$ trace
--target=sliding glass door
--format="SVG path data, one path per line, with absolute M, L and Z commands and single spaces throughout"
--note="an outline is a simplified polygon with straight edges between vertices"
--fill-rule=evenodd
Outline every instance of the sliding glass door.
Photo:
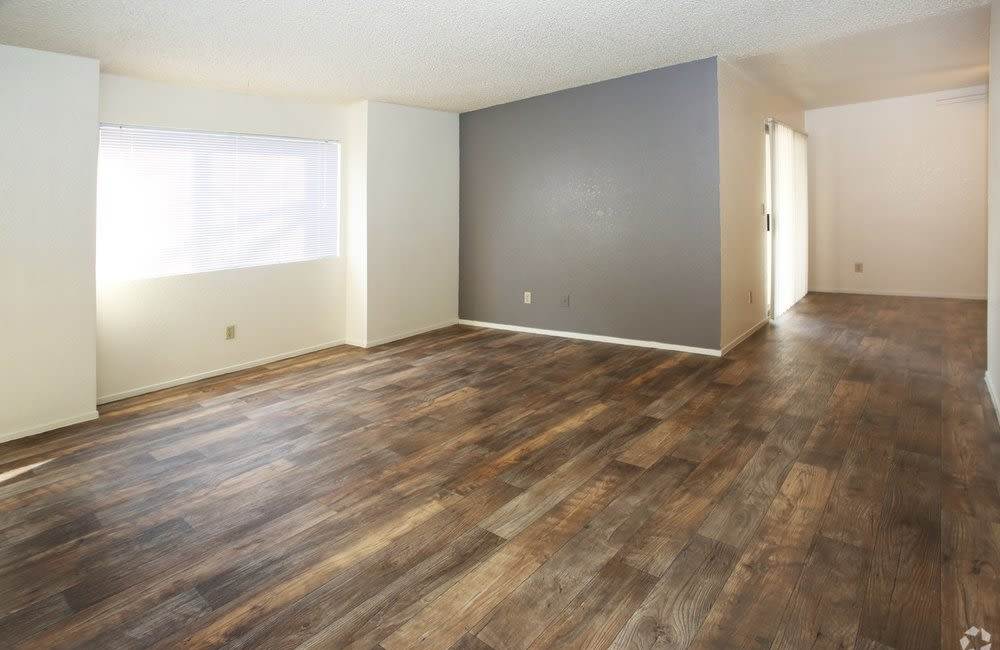
M 807 136 L 779 122 L 771 121 L 769 125 L 769 155 L 771 254 L 771 306 L 772 318 L 777 318 L 805 296 L 808 289 L 808 194 Z

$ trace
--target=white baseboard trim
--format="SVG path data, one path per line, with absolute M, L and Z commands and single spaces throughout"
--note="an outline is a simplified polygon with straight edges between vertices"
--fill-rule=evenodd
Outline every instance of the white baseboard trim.
M 769 320 L 766 318 L 754 325 L 722 348 L 722 355 L 724 355 L 736 347 L 763 327 L 768 324 Z
M 369 340 L 360 346 L 368 348 L 377 346 L 437 330 L 455 325 L 459 322 L 458 319 L 451 319 L 432 325 L 423 327 L 377 339 Z
M 874 290 L 864 289 L 842 289 L 820 288 L 810 288 L 809 293 L 826 293 L 849 294 L 870 295 L 894 297 L 934 298 L 945 299 L 980 300 L 986 300 L 986 295 L 982 294 L 940 293 L 931 292 L 911 291 Z
M 543 329 L 513 325 L 486 322 L 463 319 L 459 319 L 458 323 L 469 326 L 543 335 L 590 341 L 609 343 L 628 346 L 650 348 L 720 357 L 723 351 L 717 349 L 702 348 L 652 341 L 646 341 L 583 333 Z
M 60 419 L 43 424 L 33 426 L 23 430 L 5 433 L 0 433 L 0 443 L 8 442 L 13 440 L 43 433 L 75 424 L 92 420 L 97 419 L 99 415 L 96 409 L 67 418 Z
M 100 405 L 197 381 L 268 364 L 275 362 L 334 347 L 345 344 L 343 340 L 337 340 L 288 352 L 261 358 L 217 369 L 202 372 L 187 376 L 98 397 L 96 404 Z
M 998 395 L 991 379 L 988 371 L 984 374 L 985 382 L 995 412 L 1000 416 L 1000 401 L 998 401 Z

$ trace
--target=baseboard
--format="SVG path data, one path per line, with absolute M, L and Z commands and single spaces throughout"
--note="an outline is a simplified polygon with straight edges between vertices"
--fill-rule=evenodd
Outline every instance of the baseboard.
M 364 347 L 368 348 L 377 346 L 426 333 L 455 325 L 459 322 L 458 319 L 449 319 L 449 320 L 436 324 L 376 339 L 366 341 L 359 347 Z
M 997 393 L 990 376 L 989 372 L 987 371 L 984 376 L 988 393 L 991 399 L 995 415 L 1000 416 L 1000 411 L 998 411 L 998 405 L 1000 405 L 1000 401 L 998 399 Z
M 573 339 L 609 343 L 628 346 L 650 348 L 706 355 L 716 357 L 722 356 L 722 350 L 688 346 L 652 341 L 647 341 L 583 333 L 543 329 L 513 325 L 486 322 L 463 319 L 459 319 L 459 324 L 477 327 L 568 338 Z
M 767 318 L 765 318 L 744 332 L 722 348 L 721 354 L 725 355 L 755 333 L 769 322 Z
M 894 297 L 934 298 L 943 299 L 980 300 L 986 300 L 986 294 L 965 294 L 953 293 L 917 292 L 882 290 L 852 289 L 809 288 L 809 293 L 827 293 L 868 295 Z
M 202 372 L 187 376 L 98 397 L 96 404 L 100 405 L 201 380 L 248 369 L 334 347 L 345 344 L 343 340 L 337 340 L 288 352 L 261 358 L 217 369 Z
M 96 409 L 71 417 L 53 421 L 18 431 L 5 433 L 0 434 L 0 443 L 8 442 L 17 439 L 35 435 L 72 425 L 92 420 L 97 419 L 99 415 Z

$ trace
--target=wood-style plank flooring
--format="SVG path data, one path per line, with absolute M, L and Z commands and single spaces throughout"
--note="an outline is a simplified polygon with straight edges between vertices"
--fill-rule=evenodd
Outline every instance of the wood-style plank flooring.
M 722 359 L 458 326 L 371 350 L 343 347 L 106 406 L 99 421 L 0 446 L 0 647 L 469 648 L 954 648 L 972 624 L 1000 635 L 1000 433 L 984 384 L 985 304 L 977 302 L 815 294 Z

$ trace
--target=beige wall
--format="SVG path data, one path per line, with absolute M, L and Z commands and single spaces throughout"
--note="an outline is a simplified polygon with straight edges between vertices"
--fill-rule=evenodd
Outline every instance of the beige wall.
M 348 106 L 348 133 L 342 160 L 344 164 L 343 182 L 347 196 L 344 208 L 344 243 L 342 250 L 345 257 L 346 308 L 345 338 L 348 344 L 364 347 L 367 337 L 367 265 L 366 261 L 367 245 L 366 241 L 367 231 L 367 118 L 369 101 L 359 101 Z
M 98 396 L 102 402 L 343 342 L 345 338 L 345 264 L 343 250 L 340 258 L 99 285 L 97 330 Z M 112 75 L 101 75 L 100 118 L 103 123 L 344 140 L 348 130 L 348 108 L 342 105 L 277 99 L 143 81 Z M 233 342 L 224 340 L 225 326 L 235 322 L 238 336 Z M 341 158 L 346 161 L 349 155 L 346 143 Z
M 100 74 L 97 61 L 0 46 L 0 116 L 6 126 L 0 151 L 0 227 L 0 277 L 5 284 L 2 326 L 4 383 L 0 387 L 0 440 L 27 435 L 96 416 L 95 401 L 105 402 L 342 343 L 371 345 L 457 322 L 458 264 L 458 115 L 366 101 L 347 106 L 221 92 Z M 329 139 L 342 142 L 341 256 L 315 261 L 95 285 L 94 258 L 98 123 Z M 226 342 L 223 331 L 231 322 L 237 325 L 237 339 Z
M 101 121 L 107 123 L 329 139 L 342 141 L 342 249 L 340 258 L 99 285 L 97 343 L 99 401 L 108 401 L 345 342 L 357 345 L 373 345 L 453 323 L 457 320 L 458 190 L 458 115 L 373 102 L 343 105 L 285 100 L 192 88 L 104 75 L 101 86 Z M 228 323 L 237 324 L 237 340 L 225 341 L 223 331 Z
M 992 100 L 989 103 L 989 151 L 988 174 L 989 195 L 988 214 L 988 306 L 987 341 L 988 352 L 986 380 L 993 398 L 994 408 L 998 405 L 996 388 L 1000 388 L 1000 102 Z M 1000 62 L 1000 0 L 995 0 L 992 4 L 990 54 L 990 87 L 1000 88 L 1000 65 L 994 66 L 993 63 Z
M 367 209 L 366 259 L 367 319 L 366 344 L 373 345 L 456 323 L 458 318 L 459 154 L 459 123 L 457 114 L 369 101 L 367 119 Z
M 720 178 L 720 200 L 722 309 L 721 345 L 723 349 L 766 320 L 766 240 L 765 219 L 762 209 L 765 199 L 765 177 L 764 126 L 767 118 L 775 118 L 799 130 L 804 130 L 804 110 L 794 101 L 772 91 L 744 75 L 740 70 L 719 59 Z
M 366 348 L 457 323 L 458 304 L 458 114 L 366 101 L 349 105 L 349 147 L 347 182 L 350 195 L 346 225 L 346 336 L 349 343 Z
M 98 110 L 98 61 L 0 45 L 0 308 L 0 441 L 28 435 L 95 417 L 95 315 L 94 282 L 96 174 Z
M 971 298 L 983 298 L 986 293 L 986 222 L 987 102 L 942 103 L 938 100 L 984 93 L 983 87 L 978 87 L 807 111 L 806 120 L 810 138 L 810 286 L 811 290 Z M 864 263 L 864 273 L 854 273 L 854 262 Z

